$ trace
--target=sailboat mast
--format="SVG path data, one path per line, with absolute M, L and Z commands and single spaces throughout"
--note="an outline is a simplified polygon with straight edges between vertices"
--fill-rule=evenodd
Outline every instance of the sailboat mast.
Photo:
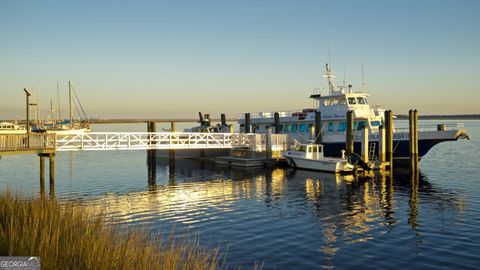
M 57 81 L 57 105 L 58 117 L 58 121 L 61 121 L 60 103 L 59 90 L 59 84 Z
M 73 119 L 72 102 L 72 96 L 71 85 L 71 81 L 68 81 L 69 95 L 69 111 L 70 127 L 74 126 L 73 125 Z

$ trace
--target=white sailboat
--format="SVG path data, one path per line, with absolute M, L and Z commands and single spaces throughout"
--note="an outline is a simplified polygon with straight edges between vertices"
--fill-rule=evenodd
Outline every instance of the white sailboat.
M 53 121 L 52 123 L 45 125 L 45 129 L 47 133 L 64 134 L 81 134 L 87 132 L 91 132 L 90 124 L 87 117 L 85 112 L 78 98 L 72 88 L 71 82 L 69 80 L 68 85 L 69 92 L 68 96 L 69 118 L 60 121 Z M 73 106 L 75 106 L 79 115 L 82 113 L 85 120 L 79 120 L 75 121 L 73 114 Z M 76 99 L 76 104 L 73 98 L 74 94 Z M 59 117 L 61 112 L 58 112 Z

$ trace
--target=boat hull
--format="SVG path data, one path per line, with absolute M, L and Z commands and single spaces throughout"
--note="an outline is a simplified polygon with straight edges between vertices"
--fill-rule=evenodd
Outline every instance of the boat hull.
M 312 170 L 321 171 L 335 173 L 345 172 L 347 173 L 353 171 L 353 166 L 349 164 L 345 161 L 329 159 L 331 160 L 320 160 L 306 159 L 297 157 L 293 157 L 286 155 L 285 157 L 290 167 Z
M 394 148 L 393 157 L 395 163 L 403 163 L 408 161 L 410 157 L 409 148 L 409 140 L 396 140 L 393 142 Z M 436 145 L 442 142 L 449 141 L 454 141 L 457 139 L 426 139 L 418 141 L 418 154 L 420 159 L 425 155 Z M 335 157 L 340 157 L 341 150 L 344 150 L 346 147 L 345 142 L 323 142 L 324 147 L 325 155 Z M 369 143 L 370 147 L 374 147 L 375 149 L 374 153 L 375 157 L 379 157 L 379 146 L 378 141 L 372 141 Z M 360 142 L 354 142 L 354 153 L 361 154 L 362 150 L 362 146 Z

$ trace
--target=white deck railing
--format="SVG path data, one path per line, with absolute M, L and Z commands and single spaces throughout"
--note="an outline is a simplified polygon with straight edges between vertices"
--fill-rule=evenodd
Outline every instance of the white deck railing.
M 89 150 L 93 151 L 110 150 L 138 150 L 161 149 L 213 149 L 246 148 L 258 151 L 265 147 L 265 134 L 220 133 L 194 133 L 172 132 L 153 133 L 145 132 L 128 133 L 124 132 L 120 133 L 114 132 L 93 132 L 71 135 L 63 135 L 57 134 L 56 141 L 56 151 L 76 151 Z M 272 149 L 277 150 L 286 149 L 286 135 L 272 135 Z
M 28 151 L 35 150 L 39 151 L 48 150 L 54 150 L 56 145 L 55 140 L 55 134 L 45 134 L 32 133 L 28 134 L 24 134 L 0 134 L 0 155 L 2 151 L 3 152 Z

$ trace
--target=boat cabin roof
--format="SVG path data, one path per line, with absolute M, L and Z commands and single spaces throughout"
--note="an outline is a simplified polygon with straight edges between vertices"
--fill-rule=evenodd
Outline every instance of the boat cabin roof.
M 299 144 L 295 146 L 295 151 L 308 152 L 308 153 L 315 152 L 323 152 L 323 145 L 319 144 Z

